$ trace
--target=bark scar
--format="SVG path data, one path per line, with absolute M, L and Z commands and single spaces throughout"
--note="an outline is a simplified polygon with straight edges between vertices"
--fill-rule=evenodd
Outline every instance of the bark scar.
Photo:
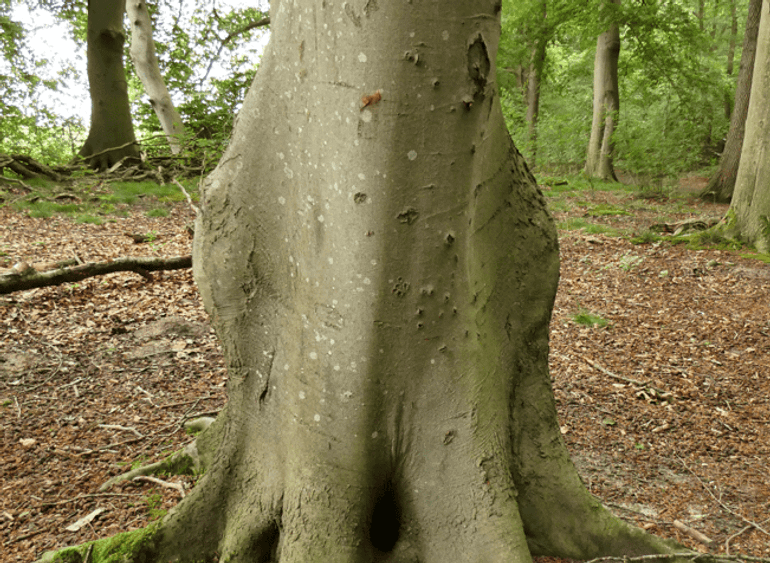
M 362 96 L 361 101 L 363 105 L 360 109 L 360 111 L 367 107 L 375 104 L 379 102 L 382 98 L 380 88 L 376 92 L 370 95 L 366 95 Z
M 263 388 L 261 390 L 258 399 L 260 405 L 264 404 L 267 395 L 269 390 L 270 377 L 272 372 L 272 369 L 275 358 L 275 349 L 272 349 L 270 355 L 270 360 L 266 374 Z

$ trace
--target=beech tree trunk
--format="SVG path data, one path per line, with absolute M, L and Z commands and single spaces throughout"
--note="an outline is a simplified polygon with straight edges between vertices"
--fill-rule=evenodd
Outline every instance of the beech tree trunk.
M 744 37 L 742 53 L 736 88 L 734 107 L 732 112 L 724 149 L 720 157 L 718 169 L 704 189 L 700 192 L 700 198 L 721 203 L 729 203 L 733 195 L 744 139 L 746 124 L 746 120 L 752 88 L 752 78 L 754 70 L 762 0 L 750 0 Z
M 180 152 L 184 131 L 182 119 L 173 104 L 160 71 L 152 35 L 152 25 L 146 2 L 142 0 L 127 0 L 126 9 L 131 24 L 132 36 L 130 53 L 138 75 L 150 99 L 150 103 L 158 118 L 169 143 L 172 153 L 176 154 Z
M 499 38 L 500 3 L 495 0 L 458 0 L 447 3 L 302 0 L 272 2 L 272 35 L 222 161 L 203 186 L 202 207 L 195 231 L 193 267 L 197 284 L 225 351 L 229 375 L 227 406 L 210 428 L 220 439 L 213 463 L 194 490 L 164 520 L 142 551 L 143 561 L 202 561 L 308 563 L 499 563 L 528 563 L 534 553 L 578 558 L 672 552 L 676 547 L 614 518 L 583 486 L 560 436 L 548 366 L 548 329 L 559 273 L 556 230 L 537 185 L 507 133 L 497 93 L 495 61 Z
M 770 0 L 763 0 L 761 8 L 761 17 L 757 42 L 757 50 L 750 99 L 746 121 L 745 137 L 735 185 L 735 191 L 728 214 L 728 228 L 740 239 L 755 246 L 761 252 L 770 252 Z
M 87 48 L 87 61 L 91 108 L 91 119 L 89 135 L 78 154 L 88 160 L 90 166 L 102 170 L 108 168 L 124 157 L 138 157 L 139 153 L 132 124 L 125 72 L 123 62 L 123 47 L 125 40 L 123 17 L 126 0 L 88 0 Z
M 613 156 L 614 146 L 613 135 L 618 122 L 619 111 L 618 63 L 621 44 L 618 24 L 612 23 L 609 29 L 600 35 L 597 41 L 594 72 L 593 95 L 593 112 L 591 132 L 587 152 L 585 172 L 590 177 L 617 181 L 613 165 Z M 607 0 L 611 3 L 620 5 L 620 0 Z

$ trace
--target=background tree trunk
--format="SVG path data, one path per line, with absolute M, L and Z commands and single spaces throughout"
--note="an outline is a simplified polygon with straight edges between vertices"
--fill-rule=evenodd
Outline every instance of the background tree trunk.
M 607 31 L 601 34 L 597 41 L 594 72 L 593 114 L 591 132 L 587 152 L 585 172 L 590 177 L 617 181 L 613 165 L 613 136 L 619 116 L 618 64 L 620 49 L 619 25 L 613 22 Z M 611 0 L 611 3 L 620 5 L 620 0 Z
M 749 5 L 740 66 L 737 81 L 734 108 L 731 115 L 730 125 L 727 136 L 724 149 L 720 158 L 718 169 L 700 194 L 701 198 L 727 204 L 732 198 L 743 146 L 747 115 L 752 88 L 752 78 L 754 70 L 762 0 L 750 0 Z
M 523 66 L 521 72 L 522 78 L 522 88 L 524 96 L 524 102 L 527 106 L 527 148 L 530 155 L 529 160 L 529 165 L 534 168 L 537 164 L 537 121 L 540 114 L 540 88 L 550 32 L 542 31 L 548 28 L 545 22 L 547 15 L 547 3 L 543 0 L 540 5 L 543 22 L 535 28 L 541 32 L 535 34 L 534 46 L 531 51 L 530 62 L 528 68 Z
M 92 112 L 89 134 L 78 155 L 87 158 L 90 166 L 103 170 L 125 157 L 138 157 L 139 152 L 137 147 L 132 124 L 125 72 L 123 62 L 123 47 L 125 40 L 123 24 L 123 16 L 125 9 L 125 0 L 88 0 L 87 51 L 88 73 Z
M 146 2 L 142 0 L 127 0 L 126 8 L 132 31 L 130 53 L 137 73 L 150 99 L 151 104 L 167 137 L 172 153 L 177 154 L 181 149 L 181 144 L 184 134 L 184 127 L 181 117 L 174 107 L 159 68 L 152 33 L 152 25 Z
M 763 0 L 761 10 L 761 18 L 757 42 L 757 49 L 751 93 L 747 116 L 745 137 L 735 185 L 735 193 L 730 207 L 728 227 L 742 240 L 754 245 L 761 252 L 770 252 L 770 0 Z
M 526 119 L 528 126 L 528 142 L 531 156 L 529 162 L 530 166 L 536 166 L 537 160 L 537 128 L 539 113 L 540 91 L 542 75 L 546 57 L 547 42 L 547 38 L 546 34 L 542 33 L 538 37 L 532 50 L 531 58 L 526 85 L 526 102 L 527 108 Z M 542 0 L 542 16 L 544 20 L 547 18 L 547 6 L 545 0 Z
M 734 59 L 737 40 L 738 27 L 737 6 L 737 0 L 730 0 L 730 33 L 728 45 L 726 69 L 727 76 L 732 76 L 734 71 Z M 734 103 L 732 99 L 732 93 L 729 89 L 725 91 L 724 100 L 725 117 L 730 120 Z

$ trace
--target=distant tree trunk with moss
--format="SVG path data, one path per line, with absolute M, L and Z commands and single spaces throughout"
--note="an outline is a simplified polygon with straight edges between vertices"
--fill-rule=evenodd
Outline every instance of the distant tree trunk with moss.
M 151 105 L 158 118 L 169 143 L 172 153 L 179 153 L 181 149 L 181 144 L 184 134 L 184 127 L 181 117 L 174 106 L 160 71 L 152 34 L 152 23 L 146 2 L 142 0 L 127 0 L 126 8 L 132 31 L 130 53 L 137 73 L 149 97 Z
M 759 28 L 751 94 L 746 121 L 746 129 L 741 158 L 736 180 L 735 189 L 729 213 L 728 229 L 741 240 L 753 245 L 761 252 L 770 252 L 770 0 L 763 0 L 761 8 L 761 19 Z
M 91 118 L 89 134 L 78 154 L 86 159 L 91 167 L 103 170 L 125 157 L 138 157 L 139 153 L 132 124 L 125 71 L 123 61 L 123 47 L 125 40 L 123 17 L 125 10 L 125 0 L 88 0 L 87 49 L 88 74 L 91 103 Z
M 585 171 L 588 176 L 608 180 L 617 180 L 613 164 L 614 141 L 613 136 L 618 123 L 619 108 L 618 64 L 621 45 L 620 40 L 619 27 L 617 23 L 611 23 L 609 28 L 598 37 L 595 59 L 593 89 L 593 113 L 591 131 L 587 152 Z M 611 4 L 620 5 L 620 0 L 607 0 Z
M 224 349 L 228 370 L 228 404 L 209 430 L 219 437 L 215 460 L 192 492 L 144 538 L 136 533 L 134 562 L 201 561 L 308 563 L 530 563 L 533 553 L 574 558 L 672 553 L 677 547 L 619 520 L 589 494 L 571 462 L 559 429 L 548 366 L 548 331 L 559 275 L 557 235 L 542 193 L 508 135 L 499 101 L 495 70 L 501 4 L 496 0 L 457 0 L 441 4 L 361 1 L 274 0 L 271 38 L 222 160 L 203 186 L 193 254 L 195 279 Z
M 719 203 L 729 203 L 733 195 L 743 146 L 746 124 L 746 120 L 751 94 L 761 10 L 763 0 L 750 0 L 743 44 L 743 48 L 737 81 L 734 106 L 730 119 L 730 124 L 724 148 L 720 158 L 718 169 L 710 179 L 708 184 L 699 194 L 702 199 Z

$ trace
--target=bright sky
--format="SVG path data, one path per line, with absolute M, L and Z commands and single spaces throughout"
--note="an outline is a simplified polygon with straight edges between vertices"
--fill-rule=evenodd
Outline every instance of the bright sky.
M 79 79 L 71 78 L 65 80 L 66 86 L 61 88 L 58 93 L 46 94 L 43 98 L 46 105 L 55 109 L 56 113 L 64 118 L 71 117 L 82 119 L 83 126 L 87 127 L 90 119 L 90 100 L 88 90 L 85 47 L 79 48 L 72 39 L 66 23 L 57 22 L 45 9 L 39 9 L 31 12 L 27 2 L 17 1 L 13 7 L 12 18 L 23 23 L 30 31 L 27 43 L 36 59 L 47 59 L 52 63 L 51 68 L 54 73 L 56 69 L 73 69 L 79 75 Z M 236 0 L 218 0 L 223 9 L 236 6 L 243 6 L 243 2 Z M 265 33 L 256 43 L 261 51 L 268 39 L 270 33 Z M 267 0 L 251 0 L 254 6 L 267 10 Z M 221 76 L 224 71 L 215 65 L 212 69 L 211 77 Z M 186 2 L 193 2 L 196 0 L 182 0 Z

